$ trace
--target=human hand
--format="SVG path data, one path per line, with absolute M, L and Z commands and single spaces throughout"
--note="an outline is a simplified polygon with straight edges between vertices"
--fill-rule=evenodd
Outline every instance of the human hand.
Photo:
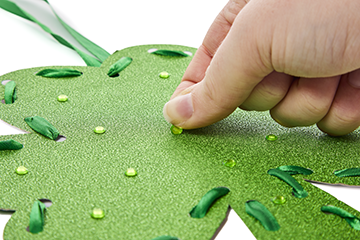
M 280 124 L 287 127 L 317 125 L 319 129 L 331 135 L 342 135 L 352 132 L 360 125 L 360 26 L 360 1 L 308 0 L 297 1 L 279 0 L 230 0 L 214 21 L 201 45 L 187 69 L 180 84 L 168 103 L 164 107 L 164 116 L 171 123 L 185 129 L 200 128 L 216 122 L 226 117 L 239 107 L 245 110 L 270 111 L 271 117 Z

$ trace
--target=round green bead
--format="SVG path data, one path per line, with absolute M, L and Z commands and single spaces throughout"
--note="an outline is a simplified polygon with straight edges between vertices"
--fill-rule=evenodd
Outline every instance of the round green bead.
M 279 138 L 277 136 L 273 134 L 270 134 L 265 137 L 267 139 L 265 140 L 271 141 L 275 141 Z
M 229 160 L 225 160 L 223 163 L 224 165 L 231 168 L 235 166 L 236 165 L 236 161 L 232 159 L 227 159 Z
M 24 175 L 28 173 L 28 169 L 26 167 L 22 166 L 21 166 L 16 169 L 16 173 L 20 175 Z
M 133 168 L 128 168 L 125 173 L 126 176 L 131 177 L 136 176 L 137 175 L 137 171 Z
M 103 210 L 99 208 L 94 208 L 91 214 L 91 218 L 92 217 L 96 219 L 100 219 L 104 218 L 105 214 Z
M 104 127 L 100 126 L 96 126 L 98 127 L 95 127 L 94 132 L 98 134 L 101 134 L 105 132 L 106 131 Z
M 64 95 L 59 95 L 57 98 L 58 101 L 61 102 L 66 102 L 68 100 L 68 96 Z
M 179 127 L 177 127 L 173 125 L 172 124 L 171 128 L 170 128 L 172 133 L 176 135 L 178 135 L 182 133 L 183 131 L 183 129 Z
M 277 196 L 271 200 L 274 202 L 272 203 L 280 205 L 285 203 L 286 201 L 286 199 L 282 196 Z
M 164 79 L 169 78 L 170 74 L 166 72 L 161 72 L 159 75 L 159 77 L 164 78 Z

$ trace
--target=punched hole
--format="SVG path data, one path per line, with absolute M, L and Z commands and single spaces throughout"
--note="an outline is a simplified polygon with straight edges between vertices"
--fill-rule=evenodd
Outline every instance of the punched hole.
M 44 203 L 45 207 L 48 208 L 51 206 L 52 206 L 53 203 L 52 202 L 50 199 L 39 199 L 40 202 Z
M 62 135 L 60 135 L 54 140 L 57 142 L 62 142 L 66 140 L 66 137 Z
M 1 82 L 3 84 L 1 85 L 5 85 L 9 82 L 13 80 L 5 80 Z
M 151 49 L 150 50 L 149 48 L 148 53 L 151 53 L 157 51 L 159 49 L 153 48 Z
M 108 76 L 112 78 L 113 78 L 121 76 L 117 73 L 118 74 L 116 74 L 112 76 Z
M 185 51 L 184 51 L 184 53 L 189 55 L 190 56 L 194 55 L 191 53 L 193 52 Z

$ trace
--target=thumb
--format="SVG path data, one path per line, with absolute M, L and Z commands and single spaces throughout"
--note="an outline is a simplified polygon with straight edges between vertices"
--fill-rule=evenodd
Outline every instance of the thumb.
M 204 127 L 221 120 L 229 115 L 246 100 L 256 85 L 267 75 L 273 71 L 270 61 L 270 55 L 271 37 L 264 36 L 270 31 L 254 31 L 254 23 L 257 19 L 252 19 L 252 14 L 245 11 L 250 8 L 245 8 L 237 17 L 227 36 L 222 43 L 215 54 L 211 62 L 203 80 L 187 88 L 174 98 L 165 104 L 163 112 L 166 120 L 175 125 L 186 129 L 190 129 Z

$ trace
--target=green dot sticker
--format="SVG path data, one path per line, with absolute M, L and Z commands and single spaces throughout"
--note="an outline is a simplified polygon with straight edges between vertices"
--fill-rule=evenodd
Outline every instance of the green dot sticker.
M 94 132 L 98 134 L 102 134 L 106 131 L 104 127 L 100 126 L 96 126 L 98 127 L 95 127 Z
M 24 175 L 28 173 L 28 169 L 26 167 L 22 166 L 21 166 L 16 169 L 16 173 L 20 175 Z
M 103 210 L 99 208 L 94 208 L 92 211 L 91 216 L 92 218 L 97 219 L 101 219 L 105 217 L 105 213 L 104 210 Z
M 235 166 L 236 165 L 236 161 L 232 159 L 227 159 L 229 160 L 225 160 L 223 163 L 225 166 L 231 168 Z
M 279 138 L 277 136 L 273 134 L 270 134 L 266 136 L 265 139 L 269 141 L 275 141 Z
M 170 128 L 172 133 L 176 135 L 178 135 L 182 133 L 183 131 L 183 129 L 179 127 L 177 127 L 173 125 L 172 124 L 171 128 Z
M 159 77 L 164 79 L 169 78 L 170 74 L 169 73 L 164 71 L 165 72 L 161 72 L 159 75 Z
M 285 197 L 281 196 L 276 196 L 276 197 L 272 199 L 273 203 L 279 205 L 281 205 L 285 203 L 286 201 Z
M 57 98 L 58 101 L 61 102 L 66 102 L 68 100 L 68 96 L 64 95 L 59 95 Z
M 125 175 L 129 177 L 133 177 L 137 175 L 137 171 L 133 168 L 128 168 L 125 173 Z

